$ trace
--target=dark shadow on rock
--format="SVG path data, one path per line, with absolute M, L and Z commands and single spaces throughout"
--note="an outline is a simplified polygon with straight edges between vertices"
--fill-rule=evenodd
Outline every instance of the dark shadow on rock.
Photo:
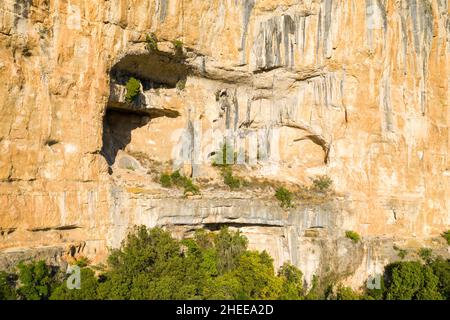
M 124 150 L 127 145 L 131 142 L 131 132 L 136 129 L 146 125 L 150 121 L 150 117 L 132 113 L 128 113 L 114 110 L 107 110 L 104 119 L 102 141 L 103 139 L 103 145 L 101 153 L 105 158 L 110 166 L 114 164 L 117 154 L 119 150 Z

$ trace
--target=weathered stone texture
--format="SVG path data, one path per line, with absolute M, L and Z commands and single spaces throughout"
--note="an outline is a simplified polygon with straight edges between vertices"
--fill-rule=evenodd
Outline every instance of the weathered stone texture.
M 181 233 L 210 224 L 232 224 L 248 234 L 252 247 L 270 250 L 278 264 L 290 259 L 303 268 L 308 278 L 325 267 L 328 252 L 334 252 L 328 263 L 336 267 L 341 275 L 358 270 L 354 283 L 392 259 L 390 243 L 398 241 L 410 247 L 425 245 L 440 247 L 439 234 L 450 227 L 450 133 L 449 129 L 450 41 L 449 3 L 444 0 L 306 0 L 302 1 L 282 0 L 127 0 L 104 1 L 6 0 L 0 2 L 0 250 L 49 246 L 65 248 L 73 243 L 85 242 L 85 252 L 95 260 L 104 258 L 108 246 L 117 246 L 131 223 L 173 226 Z M 167 164 L 175 154 L 189 154 L 200 149 L 204 158 L 216 150 L 216 131 L 227 129 L 235 136 L 258 136 L 269 161 L 242 169 L 243 176 L 266 178 L 294 184 L 308 184 L 318 173 L 331 176 L 338 199 L 330 207 L 310 204 L 286 214 L 272 199 L 261 199 L 257 191 L 241 202 L 241 194 L 225 193 L 222 203 L 216 203 L 222 189 L 205 191 L 203 200 L 179 200 L 180 195 L 163 189 L 150 178 L 151 163 Z M 125 81 L 133 75 L 143 82 L 139 98 L 133 104 L 125 103 Z M 197 177 L 220 181 L 220 175 L 207 164 L 183 167 Z M 350 229 L 360 232 L 365 243 L 353 248 L 342 235 Z M 145 39 L 152 31 L 160 41 L 156 52 L 145 49 Z M 181 39 L 184 53 L 180 57 L 171 41 Z M 349 257 L 356 258 L 348 270 L 343 262 Z M 279 144 L 271 144 L 268 137 L 279 136 Z M 192 141 L 202 133 L 201 146 Z M 153 161 L 145 164 L 137 155 Z M 378 240 L 389 245 L 376 246 Z

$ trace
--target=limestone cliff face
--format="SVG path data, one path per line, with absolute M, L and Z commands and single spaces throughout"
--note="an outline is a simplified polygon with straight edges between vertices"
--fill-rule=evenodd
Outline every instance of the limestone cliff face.
M 4 261 L 10 261 L 15 253 L 72 246 L 93 259 L 103 259 L 109 246 L 118 246 L 130 224 L 165 225 L 181 237 L 200 227 L 216 228 L 225 223 L 241 229 L 249 236 L 251 247 L 270 250 L 278 265 L 288 259 L 300 266 L 309 280 L 314 273 L 339 274 L 355 285 L 396 257 L 392 244 L 413 248 L 424 245 L 446 250 L 438 234 L 450 227 L 449 89 L 450 81 L 450 5 L 446 0 L 211 0 L 124 0 L 104 1 L 10 0 L 0 1 L 0 246 Z M 264 189 L 230 192 L 220 185 L 220 176 L 209 163 L 225 131 L 246 156 L 253 141 L 257 141 L 258 157 L 238 170 L 241 177 L 262 178 L 290 184 L 307 184 L 317 175 L 326 174 L 334 180 L 335 197 L 314 204 L 306 202 L 289 211 L 282 210 Z M 206 186 L 199 197 L 184 199 L 179 192 L 163 189 L 154 179 L 157 172 L 172 167 L 174 158 L 186 161 L 176 164 Z M 140 96 L 131 104 L 125 101 L 125 83 L 132 75 L 142 82 Z M 363 236 L 363 243 L 354 246 L 344 235 L 345 230 L 355 230 Z M 157 50 L 146 49 L 146 36 L 153 32 L 159 40 Z M 182 41 L 181 53 L 172 40 Z M 42 252 L 63 252 L 48 249 Z

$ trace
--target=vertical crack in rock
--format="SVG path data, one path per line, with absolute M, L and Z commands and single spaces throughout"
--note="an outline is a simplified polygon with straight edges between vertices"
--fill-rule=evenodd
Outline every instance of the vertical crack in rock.
M 386 70 L 381 81 L 380 90 L 380 103 L 382 107 L 382 111 L 384 119 L 383 122 L 384 130 L 390 132 L 394 132 L 393 124 L 393 120 L 391 100 L 390 83 L 391 82 L 390 77 L 390 71 Z
M 167 2 L 170 0 L 158 0 L 158 4 L 159 18 L 160 22 L 164 22 L 167 15 Z
M 324 11 L 324 27 L 323 42 L 323 46 L 324 56 L 327 58 L 331 58 L 332 43 L 330 35 L 330 31 L 332 23 L 332 22 L 333 0 L 325 0 Z
M 426 90 L 425 88 L 428 76 L 427 73 L 433 37 L 433 15 L 431 2 L 424 0 L 416 1 L 418 0 L 404 1 L 402 3 L 404 10 L 401 11 L 403 20 L 406 20 L 405 15 L 408 15 L 410 19 L 412 28 L 412 40 L 414 47 L 416 72 L 418 72 L 420 77 L 419 88 L 419 101 L 421 114 L 425 116 L 427 103 Z M 406 28 L 403 28 L 403 38 L 407 38 L 407 32 Z M 407 57 L 406 52 L 404 52 L 404 56 Z
M 280 67 L 286 67 L 293 68 L 295 63 L 295 54 L 299 45 L 302 49 L 302 55 L 304 54 L 306 37 L 306 20 L 307 16 L 303 15 L 297 15 L 293 16 L 287 15 L 277 16 L 260 23 L 258 34 L 253 45 L 253 50 L 256 66 L 259 70 L 269 70 Z
M 255 4 L 255 0 L 244 0 L 242 1 L 243 13 L 243 23 L 241 41 L 241 51 L 242 49 L 241 58 L 241 62 L 242 64 L 246 64 L 246 43 L 248 31 L 248 26 L 250 18 L 253 8 Z
M 294 20 L 289 15 L 285 15 L 281 18 L 283 18 L 283 40 L 285 57 L 284 58 L 284 65 L 290 67 L 291 69 L 294 65 L 294 54 L 292 38 L 291 36 L 295 35 L 296 26 Z

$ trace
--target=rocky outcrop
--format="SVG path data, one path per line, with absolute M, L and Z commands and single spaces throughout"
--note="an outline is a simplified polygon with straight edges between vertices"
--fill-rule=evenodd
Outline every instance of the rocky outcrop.
M 94 261 L 104 259 L 108 246 L 117 246 L 130 224 L 164 225 L 180 235 L 202 226 L 213 228 L 225 223 L 241 229 L 249 236 L 251 247 L 270 250 L 278 265 L 285 260 L 296 262 L 310 279 L 313 273 L 346 275 L 354 286 L 395 258 L 392 242 L 412 248 L 423 246 L 447 249 L 438 234 L 450 228 L 449 97 L 450 22 L 448 1 L 434 0 L 393 1 L 319 0 L 292 1 L 284 0 L 207 1 L 195 0 L 76 1 L 12 0 L 0 3 L 0 191 L 0 251 L 49 246 L 62 248 L 84 241 L 83 252 Z M 238 174 L 249 179 L 267 179 L 287 184 L 308 185 L 316 175 L 326 174 L 333 179 L 336 198 L 319 205 L 307 203 L 289 213 L 280 209 L 270 194 L 251 189 L 244 200 L 242 194 L 212 187 L 222 179 L 210 163 L 225 136 L 235 147 L 241 163 Z M 161 188 L 155 180 L 158 170 L 167 170 L 177 166 L 200 182 L 206 180 L 201 199 L 180 199 L 179 193 Z M 142 81 L 139 97 L 131 103 L 125 100 L 125 83 L 132 76 Z M 354 246 L 344 235 L 346 229 L 360 232 L 364 243 Z M 145 42 L 152 32 L 158 39 L 156 51 Z

